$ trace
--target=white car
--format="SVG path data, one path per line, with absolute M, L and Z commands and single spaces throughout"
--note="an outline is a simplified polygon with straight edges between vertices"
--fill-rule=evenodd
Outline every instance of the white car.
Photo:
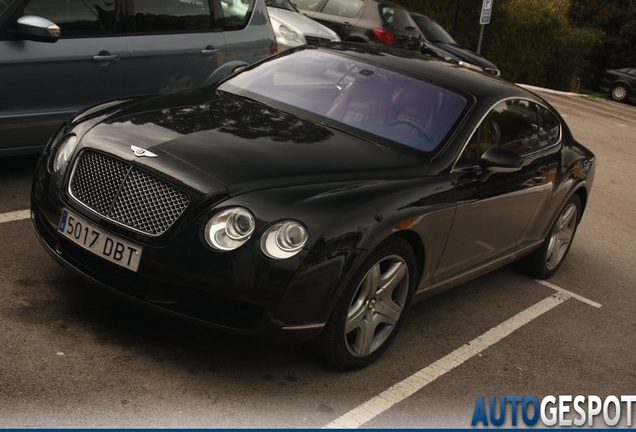
M 296 46 L 307 44 L 315 44 L 332 41 L 340 41 L 338 35 L 331 29 L 315 21 L 298 11 L 294 5 L 288 0 L 267 0 L 266 3 L 272 26 L 275 33 L 279 52 L 283 51 Z

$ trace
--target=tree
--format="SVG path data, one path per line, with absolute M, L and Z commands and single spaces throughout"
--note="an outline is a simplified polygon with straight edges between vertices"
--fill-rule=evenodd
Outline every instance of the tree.
M 591 28 L 603 33 L 601 47 L 594 60 L 598 70 L 632 66 L 636 66 L 636 51 L 634 47 L 636 43 L 636 2 L 632 0 L 572 0 L 569 15 L 570 24 L 576 28 Z

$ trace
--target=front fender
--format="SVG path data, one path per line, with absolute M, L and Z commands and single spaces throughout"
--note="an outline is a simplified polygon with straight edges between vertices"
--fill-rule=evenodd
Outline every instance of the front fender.
M 304 256 L 295 272 L 282 302 L 281 310 L 295 310 L 288 305 L 295 305 L 298 312 L 276 317 L 284 324 L 299 322 L 301 318 L 312 317 L 311 322 L 320 323 L 326 320 L 341 293 L 372 250 L 392 235 L 403 235 L 410 241 L 417 253 L 416 259 L 421 266 L 419 273 L 422 277 L 418 286 L 429 284 L 437 262 L 435 258 L 441 256 L 455 213 L 455 192 L 451 176 L 445 179 L 424 177 L 386 181 L 373 181 L 324 185 L 300 186 L 248 193 L 228 200 L 222 206 L 239 205 L 250 208 L 258 222 L 257 232 L 263 232 L 270 224 L 282 219 L 297 219 L 307 226 L 310 238 L 303 252 Z

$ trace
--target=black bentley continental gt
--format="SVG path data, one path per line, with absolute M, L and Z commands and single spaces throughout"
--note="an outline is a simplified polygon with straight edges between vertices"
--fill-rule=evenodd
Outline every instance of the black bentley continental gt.
M 76 114 L 55 134 L 39 161 L 32 188 L 32 222 L 43 245 L 59 262 L 94 283 L 167 312 L 234 333 L 265 335 L 295 342 L 312 341 L 329 365 L 345 370 L 362 367 L 374 361 L 393 340 L 411 303 L 517 260 L 533 277 L 549 278 L 564 261 L 587 203 L 594 175 L 594 155 L 575 140 L 561 117 L 545 100 L 504 80 L 414 53 L 371 45 L 343 44 L 292 49 L 247 68 L 213 85 L 166 96 L 148 96 L 110 101 Z

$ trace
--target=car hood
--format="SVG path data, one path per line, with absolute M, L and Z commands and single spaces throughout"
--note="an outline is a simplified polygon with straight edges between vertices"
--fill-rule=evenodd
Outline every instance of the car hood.
M 437 52 L 442 57 L 448 56 L 457 61 L 462 61 L 479 66 L 483 69 L 499 69 L 495 64 L 471 51 L 458 45 L 427 41 L 426 43 L 429 48 Z
M 186 98 L 195 102 L 190 104 L 176 103 L 185 96 L 171 95 L 148 99 L 114 114 L 90 129 L 81 140 L 81 147 L 89 147 L 108 152 L 161 175 L 174 178 L 176 183 L 182 182 L 206 195 L 219 194 L 222 187 L 230 196 L 250 191 L 302 184 L 370 179 L 389 176 L 402 177 L 409 175 L 404 168 L 411 167 L 416 173 L 424 174 L 427 161 L 408 150 L 392 149 L 326 126 L 301 118 L 250 99 L 228 94 L 216 94 L 211 100 L 201 96 L 211 94 L 209 90 L 200 90 Z M 145 149 L 157 157 L 136 157 L 131 146 Z
M 268 11 L 270 18 L 284 25 L 302 35 L 308 35 L 317 36 L 333 40 L 339 40 L 339 38 L 335 32 L 330 29 L 306 16 L 301 13 L 278 8 L 268 7 Z

